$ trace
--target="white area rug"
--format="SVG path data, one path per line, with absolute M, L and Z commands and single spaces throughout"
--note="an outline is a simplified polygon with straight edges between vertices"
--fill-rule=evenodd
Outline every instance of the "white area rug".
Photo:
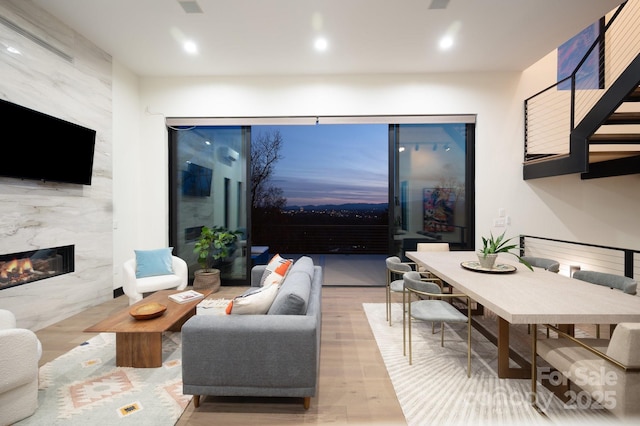
M 158 368 L 143 368 L 115 367 L 115 333 L 101 333 L 67 353 L 42 366 L 39 371 L 39 381 L 38 408 L 35 414 L 15 425 L 98 425 L 102 426 L 121 425 L 153 426 L 174 425 L 192 398 L 182 394 L 181 355 L 181 333 L 166 332 L 163 336 L 163 365 Z
M 439 326 L 436 326 L 436 333 L 432 334 L 431 323 L 413 323 L 413 365 L 409 365 L 408 354 L 403 356 L 402 317 L 402 303 L 394 303 L 392 307 L 392 327 L 385 319 L 385 303 L 364 303 L 363 307 L 383 358 L 408 425 L 545 425 L 554 424 L 571 425 L 575 424 L 586 425 L 620 424 L 607 412 L 601 409 L 578 408 L 574 406 L 566 406 L 546 389 L 538 384 L 538 398 L 548 417 L 541 415 L 530 405 L 531 383 L 530 379 L 498 379 L 497 374 L 497 348 L 476 330 L 472 330 L 472 361 L 471 378 L 467 377 L 467 350 L 466 325 L 445 325 L 445 345 L 441 348 Z

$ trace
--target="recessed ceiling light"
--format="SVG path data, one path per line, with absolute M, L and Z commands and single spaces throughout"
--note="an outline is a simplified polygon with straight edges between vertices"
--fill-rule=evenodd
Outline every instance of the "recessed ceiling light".
M 441 50 L 447 50 L 452 48 L 457 38 L 457 35 L 461 28 L 461 21 L 453 21 L 449 26 L 444 36 L 439 40 L 439 46 Z
M 186 52 L 190 54 L 196 54 L 198 53 L 198 49 L 196 44 L 192 41 L 188 40 L 184 42 L 183 47 Z
M 450 36 L 444 36 L 444 37 L 440 39 L 439 46 L 441 50 L 446 50 L 450 49 L 453 45 L 454 43 L 453 38 Z
M 328 46 L 328 42 L 326 38 L 322 37 L 318 37 L 314 42 L 314 46 L 317 51 L 323 51 L 327 50 Z

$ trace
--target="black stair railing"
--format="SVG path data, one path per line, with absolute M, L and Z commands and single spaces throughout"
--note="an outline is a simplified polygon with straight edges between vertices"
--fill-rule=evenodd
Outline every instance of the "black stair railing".
M 590 48 L 583 59 L 570 76 L 525 100 L 525 137 L 523 178 L 528 179 L 572 173 L 583 173 L 589 168 L 589 139 L 621 103 L 624 97 L 636 88 L 639 80 L 633 76 L 624 83 L 626 88 L 617 91 L 615 101 L 604 104 L 601 100 L 628 68 L 638 61 L 640 50 L 640 0 L 629 0 L 621 5 L 611 16 L 597 39 Z M 597 50 L 601 58 L 600 66 L 604 73 L 599 75 L 601 89 L 591 90 L 579 89 L 576 83 L 590 53 Z M 600 111 L 596 120 L 592 111 L 595 105 L 611 109 L 604 114 Z M 561 84 L 570 81 L 571 90 L 560 90 Z M 604 55 L 606 45 L 607 56 L 606 61 Z M 634 71 L 626 73 L 633 75 Z

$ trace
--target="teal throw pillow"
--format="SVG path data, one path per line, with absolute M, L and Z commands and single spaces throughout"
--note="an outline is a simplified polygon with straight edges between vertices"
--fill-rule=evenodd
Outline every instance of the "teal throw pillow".
M 142 278 L 151 276 L 166 275 L 173 274 L 172 259 L 172 253 L 173 247 L 166 248 L 151 250 L 134 250 L 136 257 L 136 278 Z

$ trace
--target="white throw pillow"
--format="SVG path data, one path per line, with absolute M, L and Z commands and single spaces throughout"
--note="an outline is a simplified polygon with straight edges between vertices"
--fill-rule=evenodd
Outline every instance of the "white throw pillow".
M 225 312 L 230 315 L 233 314 L 266 314 L 274 301 L 279 289 L 279 284 L 273 284 L 269 285 L 266 285 L 246 295 L 239 296 L 230 301 Z

